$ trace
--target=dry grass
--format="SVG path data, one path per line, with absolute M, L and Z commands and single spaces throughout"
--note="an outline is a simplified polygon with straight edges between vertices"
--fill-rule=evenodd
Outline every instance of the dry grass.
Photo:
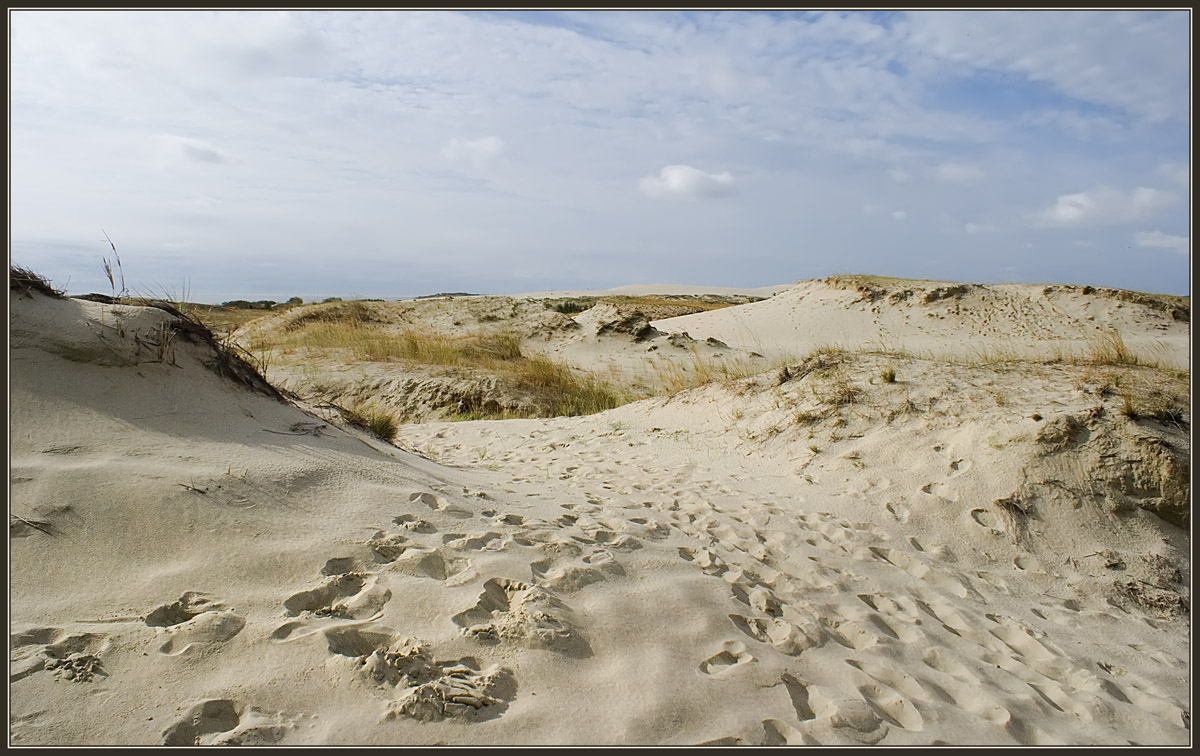
M 398 430 L 398 425 L 396 420 L 390 413 L 379 410 L 375 404 L 368 405 L 361 403 L 349 408 L 335 405 L 347 422 L 370 432 L 377 437 L 388 443 L 394 443 Z
M 284 336 L 275 342 L 258 344 L 258 348 L 328 350 L 346 350 L 355 359 L 370 362 L 410 361 L 417 364 L 476 370 L 497 375 L 514 388 L 532 393 L 546 416 L 590 414 L 619 406 L 627 399 L 595 376 L 539 354 L 524 354 L 520 336 L 511 331 L 502 330 L 455 336 L 412 327 L 397 331 L 381 328 L 369 310 L 356 301 L 304 315 L 295 321 Z M 477 411 L 479 417 L 506 417 L 511 416 Z
M 693 349 L 690 361 L 682 362 L 665 360 L 651 363 L 652 383 L 658 387 L 658 393 L 673 395 L 682 391 L 714 383 L 726 383 L 750 377 L 775 368 L 782 369 L 789 360 L 779 360 L 773 363 L 747 357 L 729 357 L 705 356 Z
M 54 288 L 46 278 L 29 269 L 16 265 L 10 265 L 10 291 L 17 291 L 29 296 L 29 291 L 35 291 L 56 298 L 61 298 L 65 297 L 65 291 Z

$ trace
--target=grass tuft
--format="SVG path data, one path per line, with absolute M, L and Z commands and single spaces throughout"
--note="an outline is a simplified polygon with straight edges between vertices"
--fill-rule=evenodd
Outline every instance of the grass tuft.
M 10 265 L 10 290 L 20 292 L 29 297 L 32 290 L 54 298 L 64 298 L 65 294 L 64 290 L 55 289 L 46 278 L 29 269 L 16 265 Z

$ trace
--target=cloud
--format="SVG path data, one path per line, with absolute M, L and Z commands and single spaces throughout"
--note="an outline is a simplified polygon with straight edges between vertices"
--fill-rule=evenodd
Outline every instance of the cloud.
M 1128 195 L 1104 185 L 1089 191 L 1059 196 L 1053 206 L 1035 216 L 1034 224 L 1043 227 L 1081 227 L 1116 224 L 1143 219 L 1172 203 L 1175 198 L 1168 192 L 1140 186 Z
M 181 157 L 191 162 L 215 164 L 228 163 L 228 157 L 225 152 L 210 144 L 201 140 L 170 134 L 166 134 L 161 136 L 167 144 L 169 150 L 176 158 Z
M 1188 71 L 1178 62 L 1188 58 L 1190 39 L 1187 12 L 1106 11 L 1100 12 L 1059 11 L 1053 12 L 990 11 L 982 13 L 971 10 L 947 12 L 921 11 L 907 14 L 903 20 L 910 48 L 941 63 L 955 63 L 967 74 L 971 69 L 1005 71 L 1039 83 L 1071 98 L 1112 108 L 1155 122 L 1170 120 L 1186 121 L 1190 102 L 1176 94 L 1188 89 Z
M 449 140 L 443 148 L 442 155 L 453 162 L 467 163 L 478 169 L 483 169 L 489 167 L 505 154 L 507 148 L 505 142 L 500 138 L 493 135 L 472 140 L 461 139 L 456 137 Z
M 964 227 L 964 231 L 968 234 L 980 234 L 993 232 L 996 230 L 996 226 L 992 224 L 977 224 L 973 222 L 967 222 Z
M 874 204 L 867 204 L 863 206 L 863 212 L 868 215 L 873 215 L 878 211 L 878 206 Z
M 898 167 L 893 167 L 888 172 L 889 177 L 894 181 L 898 183 L 902 183 L 906 182 L 910 179 L 910 175 L 903 169 Z
M 972 165 L 948 162 L 938 164 L 932 175 L 939 181 L 950 183 L 968 183 L 982 179 L 985 174 L 977 167 Z
M 1158 173 L 1171 181 L 1184 185 L 1188 184 L 1190 176 L 1190 172 L 1188 166 L 1178 163 L 1172 163 L 1168 162 L 1161 165 L 1158 170 Z
M 652 175 L 642 178 L 639 183 L 640 190 L 649 197 L 657 198 L 670 197 L 703 198 L 717 198 L 730 196 L 734 190 L 734 179 L 729 172 L 709 173 L 687 165 L 668 165 L 661 169 L 657 176 Z
M 892 213 L 892 218 L 898 221 L 902 221 L 905 220 L 907 216 L 907 211 L 897 210 Z
M 1166 234 L 1156 230 L 1151 232 L 1139 232 L 1134 235 L 1134 243 L 1139 247 L 1167 249 L 1186 254 L 1190 249 L 1189 237 Z

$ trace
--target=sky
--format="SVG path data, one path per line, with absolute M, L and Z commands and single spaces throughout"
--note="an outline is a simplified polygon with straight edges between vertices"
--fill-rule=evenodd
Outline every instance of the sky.
M 10 259 L 74 293 L 112 292 L 102 266 L 115 244 L 130 293 L 200 301 L 342 297 L 397 298 L 451 291 L 497 294 L 657 283 L 758 287 L 847 273 L 983 283 L 1070 283 L 1188 295 L 1190 267 L 1190 11 L 632 12 L 603 11 L 9 11 Z

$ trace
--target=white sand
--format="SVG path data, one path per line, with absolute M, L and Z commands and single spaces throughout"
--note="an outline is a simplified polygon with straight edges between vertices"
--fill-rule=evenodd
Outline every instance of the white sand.
M 791 284 L 747 288 L 715 286 L 668 284 L 634 284 L 602 290 L 563 290 L 527 293 L 512 296 L 519 298 L 550 298 L 615 295 L 620 296 L 674 295 L 708 295 L 769 297 L 792 288 Z
M 1190 553 L 1188 531 L 1151 511 L 1177 519 L 1187 506 L 1190 436 L 1176 427 L 1122 417 L 1111 369 L 1062 365 L 971 366 L 869 355 L 718 385 L 581 418 L 403 425 L 396 449 L 236 384 L 210 370 L 211 350 L 176 334 L 172 350 L 160 348 L 163 311 L 11 293 L 11 463 L 10 538 L 10 745 L 213 743 L 268 744 L 985 744 L 1190 744 L 1190 672 Z M 771 308 L 800 307 L 817 293 L 800 286 L 768 301 L 684 318 L 691 336 L 767 341 L 789 351 L 816 321 L 797 324 Z M 835 311 L 846 341 L 871 341 L 866 319 L 904 316 Z M 959 332 L 923 330 L 906 348 L 930 349 Z M 1074 338 L 1047 315 L 1025 324 Z M 1174 331 L 1132 332 L 1126 342 L 1173 338 Z M 1116 305 L 1054 302 L 1067 313 Z M 1116 379 L 1147 393 L 1136 370 Z
M 1134 302 L 1082 292 L 1082 287 L 1017 284 L 983 285 L 891 280 L 864 285 L 852 278 L 805 281 L 778 295 L 731 310 L 716 310 L 654 322 L 655 326 L 667 332 L 685 331 L 696 340 L 714 337 L 733 346 L 773 356 L 801 356 L 818 347 L 907 351 L 917 355 L 977 360 L 1006 356 L 1038 356 L 1057 350 L 1070 354 L 1086 354 L 1093 343 L 1115 329 L 1129 349 L 1148 360 L 1183 369 L 1189 366 L 1190 329 L 1187 321 L 1174 320 L 1165 313 Z

